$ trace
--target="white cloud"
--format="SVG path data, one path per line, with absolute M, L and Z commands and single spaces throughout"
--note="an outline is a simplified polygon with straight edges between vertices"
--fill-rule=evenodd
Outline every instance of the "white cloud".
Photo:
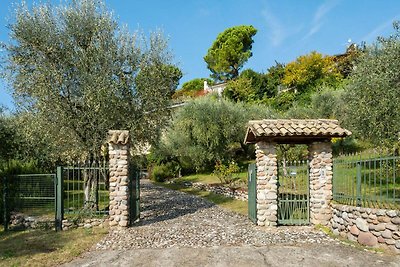
M 328 0 L 318 7 L 318 8 L 314 14 L 312 24 L 310 29 L 306 35 L 304 36 L 303 40 L 310 38 L 312 35 L 316 34 L 320 30 L 324 23 L 324 21 L 323 21 L 325 17 L 332 9 L 338 5 L 339 1 L 340 0 Z
M 287 37 L 287 33 L 285 29 L 282 24 L 273 13 L 268 10 L 268 8 L 264 8 L 261 13 L 265 20 L 266 20 L 267 26 L 271 31 L 271 36 L 270 34 L 271 41 L 273 46 L 277 46 L 282 43 L 283 40 Z

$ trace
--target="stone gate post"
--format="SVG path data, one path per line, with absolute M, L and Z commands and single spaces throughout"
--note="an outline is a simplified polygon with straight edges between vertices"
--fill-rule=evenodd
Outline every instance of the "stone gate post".
M 109 201 L 110 199 L 109 208 L 109 225 L 112 227 L 127 227 L 129 224 L 129 189 L 128 184 L 129 180 L 129 166 L 130 146 L 129 131 L 117 130 L 111 130 L 108 132 L 109 162 Z
M 309 145 L 310 173 L 310 222 L 315 225 L 317 224 L 328 225 L 332 216 L 332 209 L 330 204 L 332 199 L 332 179 L 333 173 L 332 168 L 333 166 L 331 142 L 329 140 L 322 142 L 314 142 Z
M 278 169 L 277 164 L 276 147 L 275 143 L 257 142 L 256 147 L 257 182 L 257 224 L 261 226 L 277 226 L 277 174 Z

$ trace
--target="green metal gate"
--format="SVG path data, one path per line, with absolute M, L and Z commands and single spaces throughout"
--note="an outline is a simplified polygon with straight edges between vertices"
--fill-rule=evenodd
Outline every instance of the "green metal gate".
M 129 189 L 130 195 L 129 193 L 130 205 L 130 225 L 132 225 L 137 221 L 139 220 L 140 216 L 140 171 L 131 166 L 130 165 L 131 171 L 128 173 L 130 173 L 129 182 Z
M 304 225 L 309 224 L 309 207 L 310 209 L 309 200 L 309 161 L 295 161 L 293 162 L 283 161 L 278 163 L 278 225 Z
M 257 196 L 256 189 L 256 164 L 252 163 L 254 164 L 249 164 L 248 169 L 248 216 L 251 221 L 255 223 L 257 223 L 257 213 L 256 194 Z

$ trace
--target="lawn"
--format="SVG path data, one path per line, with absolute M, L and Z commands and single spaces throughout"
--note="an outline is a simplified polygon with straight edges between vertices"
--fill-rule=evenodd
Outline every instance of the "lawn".
M 37 230 L 15 231 L 4 232 L 0 225 L 0 266 L 56 266 L 70 261 L 88 249 L 100 240 L 107 233 L 106 229 L 99 228 L 89 229 L 77 229 L 59 232 L 52 230 Z

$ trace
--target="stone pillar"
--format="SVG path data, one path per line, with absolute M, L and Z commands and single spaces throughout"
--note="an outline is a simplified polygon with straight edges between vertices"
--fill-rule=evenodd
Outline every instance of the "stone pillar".
M 129 189 L 128 185 L 129 173 L 129 158 L 130 154 L 129 151 L 130 147 L 129 138 L 129 131 L 113 130 L 108 131 L 109 163 L 109 197 L 110 201 L 109 206 L 109 225 L 112 227 L 127 227 L 129 224 Z
M 277 201 L 277 163 L 276 148 L 274 143 L 258 142 L 256 145 L 256 154 L 257 176 L 257 224 L 261 226 L 277 226 L 277 208 L 278 210 Z
M 332 178 L 333 174 L 332 167 L 333 166 L 331 141 L 324 141 L 322 142 L 314 142 L 309 145 L 310 175 L 310 222 L 315 225 L 317 224 L 328 225 L 332 216 L 332 209 L 331 205 L 332 195 Z

